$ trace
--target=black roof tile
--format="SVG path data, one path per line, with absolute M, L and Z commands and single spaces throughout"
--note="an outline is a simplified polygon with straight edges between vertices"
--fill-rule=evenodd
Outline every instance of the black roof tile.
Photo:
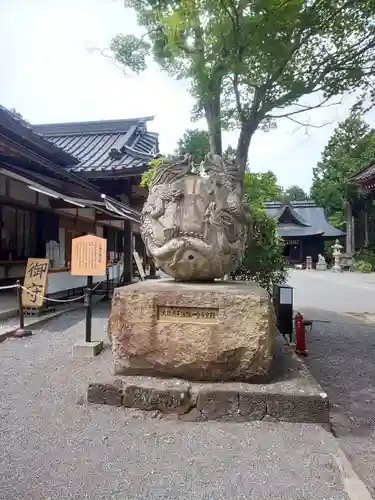
M 49 160 L 59 166 L 66 167 L 72 166 L 78 163 L 77 159 L 68 152 L 62 148 L 57 147 L 57 145 L 52 143 L 35 130 L 28 122 L 0 104 L 0 133 L 12 140 L 14 140 L 36 153 Z
M 106 172 L 145 167 L 158 151 L 158 134 L 147 131 L 146 122 L 152 120 L 152 116 L 125 120 L 112 120 L 88 122 L 81 122 L 33 125 L 34 129 L 39 133 L 44 135 L 49 141 L 79 159 L 79 164 L 71 169 L 77 172 Z
M 370 165 L 365 167 L 358 172 L 350 178 L 351 181 L 360 183 L 368 181 L 373 179 L 375 175 L 375 164 L 373 163 Z
M 345 235 L 345 232 L 335 228 L 328 223 L 323 208 L 316 205 L 314 201 L 310 200 L 304 201 L 296 201 L 288 203 L 274 202 L 267 202 L 265 205 L 266 212 L 270 215 L 278 219 L 284 211 L 284 207 L 290 207 L 292 214 L 296 214 L 295 220 L 300 224 L 292 223 L 279 223 L 278 228 L 280 236 L 287 237 L 308 236 L 321 234 L 325 237 L 338 238 Z

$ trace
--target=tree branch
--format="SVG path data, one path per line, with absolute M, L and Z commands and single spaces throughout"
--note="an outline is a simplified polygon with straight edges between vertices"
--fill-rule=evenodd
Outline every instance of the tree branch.
M 285 117 L 294 123 L 295 123 L 299 125 L 299 127 L 304 127 L 305 129 L 305 134 L 308 135 L 308 129 L 310 128 L 314 128 L 318 129 L 334 123 L 334 120 L 327 122 L 324 123 L 319 125 L 315 124 L 301 122 L 301 121 L 296 119 L 289 116 L 287 116 Z
M 326 104 L 330 98 L 331 97 L 326 97 L 323 101 L 316 105 L 311 105 L 311 106 L 299 104 L 298 103 L 292 104 L 291 105 L 291 106 L 296 105 L 296 106 L 300 106 L 302 109 L 297 110 L 285 113 L 285 114 L 278 115 L 274 115 L 266 114 L 265 117 L 268 118 L 276 119 L 281 118 L 288 118 L 291 116 L 309 111 L 315 109 L 326 107 L 336 106 L 342 102 L 340 101 L 332 103 Z
M 369 43 L 363 47 L 360 51 L 355 53 L 356 57 L 366 52 L 371 48 L 375 47 L 375 42 L 374 38 L 373 33 L 368 33 L 368 34 L 355 43 L 348 47 L 346 51 L 340 55 L 339 61 L 336 54 L 331 54 L 321 61 L 317 66 L 313 67 L 311 64 L 307 70 L 307 73 L 311 72 L 312 74 L 316 74 L 321 67 L 327 64 L 327 68 L 325 69 L 320 77 L 320 81 L 330 72 L 334 70 L 338 70 L 343 67 L 344 63 L 348 62 L 352 65 L 353 56 L 352 52 L 363 43 L 369 39 Z
M 126 71 L 126 69 L 123 64 L 118 64 L 114 56 L 107 54 L 106 52 L 111 50 L 109 48 L 101 49 L 95 47 L 91 47 L 86 49 L 91 54 L 96 52 L 98 53 L 105 58 L 111 60 L 114 65 L 118 69 L 125 75 L 123 76 L 129 77 L 129 75 Z
M 325 19 L 320 25 L 307 31 L 306 36 L 302 38 L 302 35 L 307 26 L 302 26 L 296 36 L 295 42 L 291 45 L 288 57 L 284 59 L 284 60 L 276 70 L 270 75 L 265 84 L 267 90 L 272 87 L 272 83 L 276 82 L 292 59 L 295 53 L 313 36 L 326 25 L 334 19 L 337 15 L 348 7 L 354 5 L 356 0 L 348 0 L 338 9 Z M 326 58 L 320 62 L 316 68 L 309 67 L 306 72 L 306 74 L 313 73 L 311 74 L 316 74 L 318 69 L 331 61 L 335 58 L 331 54 Z M 344 61 L 350 60 L 350 51 L 352 51 L 369 37 L 373 39 L 373 34 L 369 33 L 364 38 L 348 48 Z M 331 71 L 337 68 L 329 67 L 321 76 L 320 80 L 308 86 L 312 89 Z M 321 0 L 316 0 L 309 10 L 313 11 Z M 363 48 L 361 52 L 366 52 L 371 45 Z M 264 110 L 267 111 L 267 105 Z
M 353 54 L 350 53 L 365 41 L 370 38 L 369 43 L 358 52 L 356 54 L 357 57 L 371 48 L 375 47 L 375 42 L 374 37 L 368 34 L 360 40 L 349 47 L 339 61 L 337 61 L 337 55 L 331 54 L 324 59 L 315 67 L 310 66 L 306 71 L 306 74 L 320 75 L 316 79 L 306 83 L 296 96 L 294 91 L 288 92 L 279 98 L 269 103 L 265 103 L 263 106 L 263 111 L 265 115 L 270 109 L 281 107 L 287 103 L 290 98 L 297 98 L 320 91 L 317 87 L 324 79 L 327 75 L 333 71 L 338 71 L 341 67 L 341 71 L 351 69 L 348 67 L 342 67 L 343 63 L 347 62 L 351 62 Z M 326 66 L 319 74 L 319 69 L 326 64 Z
M 277 80 L 285 69 L 288 64 L 291 60 L 296 51 L 298 51 L 310 38 L 316 34 L 317 30 L 316 28 L 309 31 L 303 39 L 302 34 L 307 27 L 302 26 L 296 36 L 295 42 L 291 45 L 289 55 L 275 72 L 271 75 L 266 84 L 268 87 Z M 319 27 L 320 29 L 329 22 L 343 10 L 347 7 L 353 4 L 354 0 L 349 0 L 329 17 L 325 19 L 323 23 Z M 322 0 L 317 0 L 310 8 L 312 12 L 320 2 Z M 273 13 L 279 8 L 286 4 L 289 1 L 287 0 L 280 5 L 271 12 Z

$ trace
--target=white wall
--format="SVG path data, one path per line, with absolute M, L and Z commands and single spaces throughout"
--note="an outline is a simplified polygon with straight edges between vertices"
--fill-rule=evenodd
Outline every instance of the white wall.
M 122 229 L 124 228 L 124 224 L 122 220 L 115 220 L 110 222 L 111 227 L 117 228 L 118 229 Z
M 140 225 L 139 223 L 131 222 L 131 231 L 134 233 L 140 233 Z
M 91 208 L 78 208 L 78 217 L 81 217 L 86 219 L 93 220 L 95 219 L 95 209 Z
M 9 196 L 14 199 L 22 201 L 26 203 L 36 203 L 36 199 L 37 195 L 36 192 L 30 189 L 25 184 L 9 179 Z M 40 194 L 40 198 L 45 197 L 44 195 Z
M 6 179 L 8 182 L 8 193 L 9 197 L 23 202 L 35 205 L 37 204 L 37 199 L 39 199 L 40 206 L 49 207 L 49 198 L 46 196 L 33 190 L 29 189 L 27 185 L 25 184 L 10 178 L 4 175 L 0 175 L 0 195 L 5 196 L 6 194 Z
M 50 206 L 50 198 L 42 194 L 38 193 L 39 206 L 46 207 L 44 208 L 49 208 Z M 30 190 L 31 192 L 33 191 L 31 190 Z M 36 206 L 38 206 L 37 204 Z

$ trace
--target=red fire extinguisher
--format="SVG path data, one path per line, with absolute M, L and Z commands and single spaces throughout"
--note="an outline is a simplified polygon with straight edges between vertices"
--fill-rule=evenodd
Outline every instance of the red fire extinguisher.
M 295 326 L 296 344 L 295 351 L 298 355 L 302 355 L 307 356 L 306 342 L 305 335 L 305 329 L 304 318 L 302 314 L 301 313 L 297 313 L 295 317 Z

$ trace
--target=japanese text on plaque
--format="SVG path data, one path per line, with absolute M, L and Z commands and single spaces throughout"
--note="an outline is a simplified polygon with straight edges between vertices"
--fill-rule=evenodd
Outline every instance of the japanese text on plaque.
M 22 293 L 22 304 L 26 307 L 40 307 L 43 305 L 44 299 L 43 299 L 47 282 L 49 263 L 49 259 L 29 258 L 27 263 L 24 281 L 24 289 Z
M 167 306 L 158 306 L 158 320 L 162 321 L 185 322 L 199 322 L 216 323 L 218 319 L 219 310 L 215 308 L 201 308 L 189 307 Z
M 71 275 L 89 276 L 101 276 L 105 275 L 106 269 L 106 256 L 107 252 L 106 247 L 107 243 L 105 239 L 92 235 L 85 236 L 73 239 L 72 244 L 72 250 Z

